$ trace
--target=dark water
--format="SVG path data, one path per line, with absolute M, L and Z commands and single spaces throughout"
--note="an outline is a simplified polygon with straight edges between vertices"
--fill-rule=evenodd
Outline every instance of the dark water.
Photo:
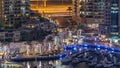
M 24 67 L 25 68 L 89 68 L 85 63 L 81 63 L 76 65 L 68 64 L 70 65 L 61 65 L 61 63 L 58 59 L 57 61 L 41 61 L 35 62 L 37 61 L 31 62 L 24 62 L 22 63 Z
M 82 63 L 77 64 L 73 65 L 72 64 L 66 65 L 61 65 L 61 63 L 58 59 L 57 61 L 46 61 L 32 62 L 25 62 L 23 63 L 24 67 L 25 68 L 97 68 L 97 67 L 92 66 L 92 67 L 89 66 L 85 63 L 84 62 Z M 109 67 L 112 68 L 120 68 L 120 67 Z M 99 68 L 103 68 L 104 67 L 99 67 Z M 29 63 L 30 66 L 28 66 Z M 108 68 L 108 67 L 107 66 L 107 68 Z
M 77 64 L 72 65 L 74 64 L 64 65 L 62 65 L 60 60 L 55 60 L 57 61 L 34 61 L 30 62 L 32 61 L 26 62 L 19 62 L 18 64 L 22 65 L 22 67 L 10 67 L 8 66 L 4 67 L 0 67 L 1 68 L 96 68 L 98 67 L 91 66 L 93 67 L 88 66 L 85 62 Z M 120 68 L 120 67 L 109 67 L 112 68 Z M 100 67 L 98 68 L 103 68 L 104 67 Z M 9 65 L 11 65 L 10 63 Z M 108 67 L 107 66 L 107 68 L 108 68 Z
M 58 61 L 39 61 L 35 62 L 37 61 L 31 62 L 24 62 L 22 63 L 24 67 L 25 68 L 74 68 L 69 66 L 71 65 L 61 65 L 61 62 L 57 60 Z

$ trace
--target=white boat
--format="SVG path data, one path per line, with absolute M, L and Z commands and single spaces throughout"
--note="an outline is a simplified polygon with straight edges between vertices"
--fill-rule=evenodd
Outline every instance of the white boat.
M 18 68 L 23 68 L 23 66 L 24 65 L 13 62 L 5 61 L 1 63 L 1 66 L 4 67 L 10 67 L 15 68 L 13 67 Z

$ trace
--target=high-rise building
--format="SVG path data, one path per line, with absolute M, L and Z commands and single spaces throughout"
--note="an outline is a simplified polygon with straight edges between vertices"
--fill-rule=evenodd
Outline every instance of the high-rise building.
M 29 10 L 30 4 L 29 0 L 0 0 L 0 19 L 1 19 L 7 24 L 12 24 L 17 23 L 24 22 L 28 19 L 26 19 L 28 16 L 30 11 Z
M 94 11 L 93 13 L 94 9 L 94 5 L 92 4 L 94 4 L 94 0 L 73 0 L 73 15 L 79 17 L 80 21 L 80 22 L 84 22 L 86 24 L 90 24 L 88 26 L 96 25 L 95 26 L 97 25 L 94 20 Z M 93 23 L 94 23 L 94 24 L 93 25 Z
M 5 16 L 2 15 L 4 14 L 3 11 L 4 10 L 3 5 L 3 0 L 1 0 L 0 3 L 0 23 L 2 23 L 3 19 L 1 19 Z
M 116 36 L 114 35 L 119 36 L 120 28 L 119 30 L 120 26 L 120 0 L 111 0 L 111 9 L 110 7 L 111 12 L 110 19 L 107 19 L 111 21 L 110 24 L 111 30 L 110 31 L 112 36 Z M 110 22 L 105 22 L 108 23 Z M 106 0 L 106 1 L 107 1 L 108 0 Z M 108 11 L 109 11 L 109 10 L 108 9 Z M 109 18 L 109 15 L 108 16 Z
M 73 8 L 73 13 L 74 11 L 73 15 L 78 16 L 79 16 L 80 9 L 79 5 L 80 7 L 79 0 L 72 0 Z
M 120 4 L 119 6 L 120 0 L 73 0 L 74 4 L 73 2 L 73 11 L 74 9 L 73 14 L 74 15 L 80 18 L 81 22 L 89 24 L 87 25 L 89 26 L 94 24 L 98 25 L 96 24 L 103 24 L 101 25 L 106 28 L 103 30 L 107 30 L 105 31 L 102 31 L 104 35 L 104 32 L 106 33 L 105 34 L 109 34 L 109 36 L 115 36 L 117 35 L 118 37 L 120 30 L 120 26 L 119 28 L 120 23 L 119 18 L 120 20 Z

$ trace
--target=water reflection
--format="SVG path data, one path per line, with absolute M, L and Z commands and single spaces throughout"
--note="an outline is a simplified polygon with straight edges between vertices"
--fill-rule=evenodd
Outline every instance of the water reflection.
M 4 66 L 5 67 L 0 67 L 1 68 L 92 68 L 90 67 L 84 62 L 85 63 L 74 64 L 76 65 L 71 64 L 67 65 L 61 65 L 61 61 L 59 60 L 55 61 L 41 61 L 35 62 L 37 61 L 31 62 L 23 62 L 18 64 L 22 64 L 22 67 L 17 67 L 19 66 L 13 63 L 14 64 L 10 64 L 10 63 Z M 119 68 L 117 67 L 111 67 L 114 68 Z M 91 67 L 93 68 L 95 67 Z M 96 66 L 95 68 L 97 68 Z M 10 65 L 11 65 L 11 66 L 10 67 Z M 12 67 L 13 66 L 15 67 Z
M 27 67 L 28 68 L 30 68 L 30 63 L 28 62 L 26 63 Z
M 61 64 L 60 60 L 56 60 L 58 61 L 41 61 L 35 62 L 37 61 L 31 62 L 23 62 L 23 64 L 24 68 L 72 68 L 68 65 L 61 65 Z

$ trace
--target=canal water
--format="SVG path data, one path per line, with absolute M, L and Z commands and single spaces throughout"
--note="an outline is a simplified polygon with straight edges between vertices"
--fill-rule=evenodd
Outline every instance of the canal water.
M 73 68 L 69 65 L 61 65 L 61 64 L 60 60 L 55 60 L 57 61 L 39 61 L 35 62 L 37 61 L 31 62 L 24 62 L 22 63 L 24 68 Z
M 58 61 L 46 61 L 32 62 L 23 62 L 24 68 L 98 68 L 96 67 L 90 67 L 85 63 L 80 63 L 75 65 L 69 64 L 71 65 L 61 65 L 61 64 L 60 60 L 56 60 Z M 109 67 L 112 68 L 120 68 L 120 67 Z M 100 66 L 99 68 L 101 68 Z M 103 68 L 103 67 L 102 66 L 102 68 Z M 107 66 L 107 68 L 108 68 L 108 67 Z
M 70 65 L 72 64 L 68 65 L 62 65 L 60 61 L 61 60 L 57 60 L 55 61 L 41 61 L 35 62 L 37 61 L 31 62 L 24 62 L 22 63 L 24 68 L 88 68 L 88 66 L 84 63 L 83 63 L 76 65 Z

